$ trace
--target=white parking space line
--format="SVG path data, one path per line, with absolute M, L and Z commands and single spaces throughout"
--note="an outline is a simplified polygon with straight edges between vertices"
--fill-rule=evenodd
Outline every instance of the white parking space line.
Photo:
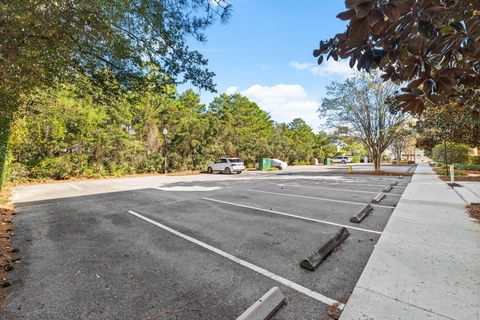
M 282 186 L 299 188 L 318 189 L 326 190 L 341 191 L 357 193 L 364 193 L 373 194 L 377 194 L 380 192 L 378 191 L 368 191 L 358 190 L 346 189 L 330 188 L 326 187 L 308 186 L 304 186 L 289 184 L 278 184 L 278 186 Z M 400 194 L 390 194 L 392 195 L 401 196 Z
M 384 187 L 389 185 L 389 183 L 383 184 L 369 184 L 359 183 L 359 186 L 372 187 Z M 392 186 L 395 188 L 404 189 L 407 187 L 397 186 Z
M 341 181 L 328 183 L 322 182 L 317 182 L 313 181 L 314 183 L 318 185 L 321 184 L 326 185 L 324 184 L 333 185 L 346 185 L 350 184 L 350 186 L 359 185 L 367 187 L 384 187 L 389 185 L 391 183 L 384 183 L 380 182 L 377 184 L 366 184 L 358 180 L 354 181 Z M 404 189 L 407 187 L 397 186 L 392 186 L 395 188 Z M 311 182 L 311 180 L 308 181 Z
M 190 192 L 188 191 L 195 192 L 215 191 L 221 189 L 223 188 L 221 187 L 214 187 L 196 186 L 174 186 L 170 187 L 157 187 L 156 189 L 164 191 L 175 191 Z
M 215 199 L 203 197 L 202 200 L 205 200 L 225 204 L 233 206 L 245 208 L 279 215 L 291 217 L 303 220 L 316 222 L 326 224 L 333 225 L 359 231 L 367 232 L 377 234 L 382 234 L 382 232 L 378 231 L 361 228 L 355 227 L 318 219 L 310 218 L 302 216 L 286 213 L 273 210 L 269 210 L 261 208 L 245 205 Z
M 131 214 L 164 230 L 202 247 L 234 262 L 250 269 L 282 284 L 316 300 L 329 305 L 337 304 L 343 310 L 344 304 L 309 289 L 289 280 L 251 263 L 241 259 L 228 253 L 203 242 L 180 232 L 133 211 L 127 211 Z
M 77 190 L 81 190 L 83 189 L 70 183 L 68 183 L 66 184 L 73 188 Z
M 389 185 L 391 183 L 383 183 L 379 182 L 378 184 L 366 184 L 362 182 L 356 181 L 352 182 L 334 183 L 331 184 L 334 185 L 341 185 L 350 184 L 350 186 L 353 186 L 353 184 L 358 185 L 369 187 L 384 187 Z M 395 186 L 394 187 L 401 188 L 405 188 L 407 187 Z M 316 183 L 319 184 L 321 183 Z
M 331 202 L 344 203 L 358 205 L 366 205 L 371 203 L 358 202 L 343 200 L 334 199 L 317 197 L 300 195 L 286 193 L 274 192 L 260 190 L 252 189 L 245 189 L 248 191 L 263 193 L 294 197 L 304 198 L 316 200 L 326 201 Z M 396 207 L 392 206 L 386 206 L 384 205 L 370 204 L 374 207 L 378 207 L 394 209 Z

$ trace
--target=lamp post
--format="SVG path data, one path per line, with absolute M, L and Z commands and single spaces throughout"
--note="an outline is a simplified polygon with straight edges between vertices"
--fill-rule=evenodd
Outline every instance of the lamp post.
M 168 131 L 165 127 L 162 132 L 163 132 L 164 138 L 164 145 L 165 143 L 164 152 L 164 173 L 167 174 L 167 135 Z

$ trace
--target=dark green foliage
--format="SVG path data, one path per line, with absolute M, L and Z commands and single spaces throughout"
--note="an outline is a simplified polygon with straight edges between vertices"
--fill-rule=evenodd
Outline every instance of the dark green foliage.
M 480 165 L 480 155 L 476 155 L 478 156 L 471 156 L 469 159 L 469 163 L 471 163 L 473 165 Z M 480 168 L 479 169 L 480 171 Z
M 442 175 L 450 175 L 450 170 L 448 169 L 441 169 L 437 171 L 437 174 Z M 465 173 L 457 171 L 454 171 L 454 175 L 457 176 L 464 176 L 465 174 Z
M 148 66 L 153 65 L 162 71 L 164 81 L 188 81 L 199 87 L 214 91 L 212 79 L 213 73 L 206 69 L 207 60 L 198 52 L 190 49 L 186 43 L 187 37 L 192 36 L 199 40 L 205 40 L 204 30 L 218 18 L 226 22 L 230 13 L 231 6 L 224 1 L 196 0 L 175 1 L 171 0 L 149 0 L 137 1 L 107 0 L 57 1 L 10 0 L 0 2 L 0 75 L 1 85 L 20 92 L 41 84 L 50 85 L 59 78 L 64 79 L 67 74 L 80 72 L 89 75 L 96 73 L 99 69 L 109 68 L 123 81 L 127 82 L 142 76 Z
M 228 18 L 232 7 L 224 0 L 150 0 L 134 1 L 112 0 L 51 1 L 43 0 L 9 0 L 0 2 L 0 188 L 3 182 L 9 150 L 8 144 L 11 120 L 19 105 L 12 102 L 41 88 L 56 87 L 60 82 L 75 82 L 79 74 L 90 77 L 92 81 L 98 80 L 100 88 L 104 83 L 102 71 L 108 68 L 126 89 L 151 80 L 144 76 L 151 69 L 159 70 L 161 77 L 156 78 L 158 84 L 190 83 L 197 87 L 214 92 L 213 73 L 206 68 L 207 60 L 198 52 L 187 47 L 187 38 L 193 37 L 201 41 L 205 39 L 204 30 L 218 18 L 225 22 Z M 108 112 L 124 112 L 123 108 L 106 108 L 103 120 L 111 122 L 109 128 L 119 135 L 122 124 L 117 122 L 121 114 L 113 115 Z M 116 143 L 124 140 L 106 140 L 111 132 L 98 130 L 97 134 L 104 134 L 104 141 L 112 144 L 106 148 L 118 148 Z M 96 104 L 95 95 L 91 95 L 92 103 Z M 55 167 L 46 163 L 45 168 Z M 93 157 L 102 157 L 96 153 Z M 68 121 L 69 126 L 76 126 Z M 103 101 L 104 107 L 109 104 Z M 77 92 L 79 98 L 83 95 Z M 120 169 L 110 168 L 115 171 Z
M 432 153 L 433 160 L 437 162 L 448 163 L 464 163 L 468 162 L 470 149 L 469 145 L 461 144 L 457 144 L 448 142 L 446 143 L 437 145 L 433 148 Z
M 219 95 L 208 108 L 201 104 L 199 95 L 190 90 L 178 95 L 174 86 L 169 85 L 158 87 L 155 81 L 134 91 L 126 91 L 109 71 L 104 69 L 93 77 L 78 76 L 74 83 L 59 85 L 51 90 L 39 90 L 23 97 L 12 128 L 13 134 L 9 137 L 13 158 L 11 178 L 17 180 L 40 179 L 65 179 L 71 177 L 117 176 L 140 173 L 160 173 L 164 171 L 165 146 L 168 153 L 168 167 L 170 171 L 203 170 L 208 162 L 222 156 L 242 157 L 248 166 L 253 166 L 260 156 L 276 157 L 291 163 L 307 163 L 312 154 L 329 153 L 330 139 L 324 134 L 315 135 L 302 119 L 296 119 L 289 124 L 274 125 L 268 114 L 257 105 L 241 95 Z M 166 147 L 162 132 L 165 127 L 168 131 Z
M 457 143 L 465 143 L 472 147 L 480 146 L 480 112 L 469 108 L 458 108 L 453 105 L 446 105 L 433 108 L 427 108 L 421 115 L 416 123 L 415 128 L 419 135 L 417 142 L 417 146 L 430 151 L 435 145 L 440 144 L 446 141 Z
M 268 139 L 273 130 L 273 122 L 268 114 L 260 108 L 257 104 L 238 94 L 230 95 L 223 94 L 213 100 L 208 111 L 214 116 L 214 123 L 215 137 L 218 144 L 223 145 L 223 152 L 225 155 L 239 157 L 243 159 L 247 165 L 253 165 L 258 158 L 268 152 Z
M 319 47 L 312 52 L 321 64 L 324 56 L 328 59 L 349 59 L 351 67 L 356 66 L 360 70 L 380 69 L 384 79 L 407 85 L 397 94 L 398 108 L 410 112 L 421 113 L 428 106 L 435 108 L 453 102 L 460 108 L 478 108 L 480 77 L 480 50 L 478 44 L 480 37 L 480 8 L 478 0 L 345 0 L 345 6 L 347 10 L 336 15 L 339 19 L 347 21 L 348 25 L 345 31 L 337 34 L 327 41 L 321 41 Z
M 459 164 L 455 164 L 455 168 L 457 169 L 464 170 L 479 170 L 480 172 L 480 164 L 465 164 L 461 163 Z M 477 157 L 479 157 L 478 155 Z
M 8 145 L 11 128 L 10 129 L 13 116 L 13 111 L 16 106 L 16 96 L 11 94 L 0 87 L 0 188 L 8 178 L 8 166 L 9 158 Z

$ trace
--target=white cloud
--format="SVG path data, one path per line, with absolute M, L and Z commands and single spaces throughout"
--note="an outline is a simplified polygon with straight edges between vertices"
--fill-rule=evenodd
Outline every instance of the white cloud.
M 296 61 L 291 61 L 290 66 L 298 70 L 303 71 L 307 71 L 317 76 L 337 76 L 342 78 L 346 78 L 352 76 L 355 72 L 355 70 L 349 67 L 348 61 L 344 60 L 340 61 L 336 61 L 332 59 L 323 62 L 321 65 L 315 65 L 311 63 L 300 63 Z
M 310 70 L 314 68 L 315 68 L 313 64 L 309 63 L 300 63 L 296 61 L 291 61 L 290 64 L 290 66 L 298 70 Z
M 226 94 L 229 95 L 236 93 L 238 90 L 238 86 L 232 86 L 228 87 L 225 91 Z
M 300 84 L 278 84 L 274 86 L 264 86 L 256 84 L 242 91 L 241 93 L 258 104 L 261 108 L 270 113 L 272 119 L 278 122 L 289 122 L 295 118 L 303 118 L 311 127 L 317 132 L 320 125 L 320 120 L 316 111 L 320 103 L 309 96 L 306 90 Z

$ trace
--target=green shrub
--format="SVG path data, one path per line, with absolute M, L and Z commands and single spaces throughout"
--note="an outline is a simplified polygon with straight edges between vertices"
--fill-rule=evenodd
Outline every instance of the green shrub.
M 62 180 L 68 178 L 71 174 L 71 163 L 62 157 L 57 157 L 53 158 L 49 157 L 43 159 L 36 165 L 31 169 L 31 173 L 33 178 L 42 179 L 49 179 Z
M 275 171 L 280 170 L 276 167 L 271 167 L 264 170 L 265 171 Z
M 434 161 L 438 162 L 459 163 L 466 163 L 469 158 L 470 146 L 463 144 L 448 143 L 444 144 L 439 144 L 434 147 L 432 151 L 432 156 Z M 446 153 L 446 159 L 444 158 Z
M 164 158 L 160 153 L 156 153 L 146 157 L 148 156 L 142 156 L 137 168 L 137 173 L 158 173 L 163 172 L 164 168 Z
M 475 165 L 480 165 L 480 155 L 476 155 L 478 156 L 470 156 L 469 159 L 469 163 Z
M 20 182 L 27 181 L 30 175 L 30 171 L 28 167 L 26 165 L 16 162 L 14 162 L 10 165 L 9 170 L 10 168 L 9 179 L 12 181 L 16 181 Z
M 360 156 L 353 156 L 352 159 L 353 163 L 360 163 Z
M 464 170 L 480 170 L 480 164 L 477 165 L 473 164 L 455 164 L 455 168 L 457 169 Z
M 450 171 L 445 169 L 442 169 L 437 171 L 437 174 L 442 175 L 450 175 Z M 465 173 L 457 171 L 454 171 L 454 176 L 464 176 L 465 174 Z

